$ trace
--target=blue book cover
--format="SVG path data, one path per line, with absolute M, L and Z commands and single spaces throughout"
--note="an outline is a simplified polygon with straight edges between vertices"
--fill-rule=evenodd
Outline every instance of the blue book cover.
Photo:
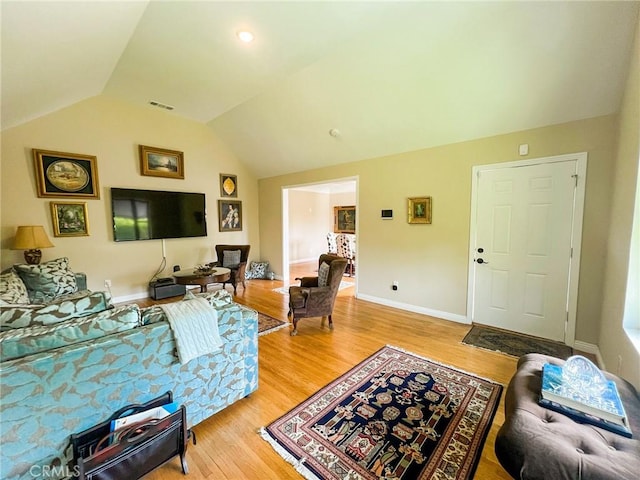
M 632 432 L 626 424 L 620 424 L 607 421 L 597 417 L 548 400 L 541 397 L 539 400 L 539 404 L 544 407 L 565 415 L 579 423 L 584 423 L 596 426 L 621 435 L 628 438 L 632 438 Z
M 611 380 L 607 381 L 607 387 L 601 395 L 591 395 L 584 391 L 573 389 L 563 381 L 563 367 L 547 363 L 543 366 L 541 395 L 543 399 L 563 405 L 571 408 L 623 426 L 626 426 L 626 414 L 615 383 Z

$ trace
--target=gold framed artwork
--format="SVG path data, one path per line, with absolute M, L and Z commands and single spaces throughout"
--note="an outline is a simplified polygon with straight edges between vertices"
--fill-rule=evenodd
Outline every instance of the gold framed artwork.
M 218 200 L 219 228 L 219 232 L 242 231 L 242 202 L 234 200 Z
M 88 236 L 89 234 L 87 202 L 77 203 L 66 203 L 50 202 L 51 211 L 54 234 L 55 237 Z
M 334 233 L 355 233 L 356 215 L 356 206 L 334 206 Z
M 220 174 L 220 197 L 237 197 L 237 176 L 228 174 Z
M 99 199 L 99 189 L 97 169 L 97 160 L 95 156 L 36 149 L 33 149 L 38 197 L 49 197 L 90 198 Z
M 408 198 L 408 224 L 432 224 L 432 197 L 416 197 Z
M 141 175 L 148 176 L 162 177 L 184 179 L 184 156 L 183 152 L 141 145 L 139 147 L 141 167 Z

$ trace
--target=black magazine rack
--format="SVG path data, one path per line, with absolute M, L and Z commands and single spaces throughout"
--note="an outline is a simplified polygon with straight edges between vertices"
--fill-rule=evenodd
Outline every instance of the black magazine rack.
M 195 436 L 187 427 L 186 409 L 183 405 L 173 413 L 162 419 L 141 422 L 124 429 L 111 431 L 111 421 L 124 416 L 140 412 L 172 402 L 172 393 L 168 392 L 163 395 L 144 404 L 130 405 L 115 412 L 108 420 L 80 433 L 71 436 L 71 444 L 80 480 L 107 480 L 138 479 L 179 454 L 183 473 L 189 473 L 185 455 L 189 439 L 193 436 L 193 442 L 196 443 Z

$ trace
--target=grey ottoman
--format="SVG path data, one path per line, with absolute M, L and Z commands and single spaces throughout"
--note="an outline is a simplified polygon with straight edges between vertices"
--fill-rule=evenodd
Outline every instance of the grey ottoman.
M 631 439 L 594 426 L 578 423 L 566 416 L 538 405 L 541 383 L 541 371 L 544 363 L 563 365 L 564 361 L 556 358 L 538 354 L 529 354 L 519 358 L 517 370 L 506 391 L 505 404 L 505 422 L 498 432 L 495 444 L 495 452 L 501 464 L 513 478 L 524 480 L 634 480 L 640 479 L 640 397 L 634 387 L 623 379 L 605 372 L 606 377 L 615 381 L 628 417 L 633 435 Z

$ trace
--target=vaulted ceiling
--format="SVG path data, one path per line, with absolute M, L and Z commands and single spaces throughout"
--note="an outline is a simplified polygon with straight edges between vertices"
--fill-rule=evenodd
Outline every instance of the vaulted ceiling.
M 640 3 L 636 1 L 578 2 L 414 2 L 292 1 L 285 2 L 203 1 L 64 1 L 27 2 L 2 0 L 2 129 L 10 128 L 90 97 L 102 94 L 143 106 L 155 101 L 175 107 L 165 114 L 183 116 L 209 125 L 259 177 L 264 177 L 614 113 L 619 109 Z M 245 45 L 235 37 L 239 30 L 252 30 L 256 39 Z

